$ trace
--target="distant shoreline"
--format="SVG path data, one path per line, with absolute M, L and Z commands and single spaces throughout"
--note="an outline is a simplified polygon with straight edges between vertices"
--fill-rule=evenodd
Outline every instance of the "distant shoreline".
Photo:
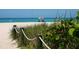
M 40 22 L 41 19 L 37 18 L 0 18 L 0 23 L 9 23 L 14 22 L 12 23 L 19 22 L 24 22 L 22 23 L 27 22 Z M 72 19 L 70 18 L 44 18 L 44 20 L 43 18 L 44 22 L 55 22 L 61 20 Z
M 5 18 L 0 18 L 1 19 L 38 19 L 38 17 L 33 18 L 29 17 L 31 18 L 7 18 L 3 17 Z M 55 17 L 54 18 L 52 17 L 53 18 L 49 17 L 45 17 L 44 19 L 60 19 Z M 66 17 L 66 19 L 70 19 L 71 18 L 76 18 L 74 17 Z M 61 17 L 61 19 L 65 19 L 64 17 Z

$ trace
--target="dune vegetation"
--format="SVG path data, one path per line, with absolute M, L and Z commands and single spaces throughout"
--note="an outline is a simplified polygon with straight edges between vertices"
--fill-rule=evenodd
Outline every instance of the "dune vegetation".
M 18 48 L 27 49 L 47 49 L 47 47 L 43 44 L 39 38 L 40 36 L 46 44 L 52 49 L 79 49 L 79 12 L 78 10 L 77 15 L 75 18 L 65 19 L 64 21 L 64 19 L 58 22 L 56 22 L 52 24 L 49 25 L 49 26 L 45 23 L 38 25 L 37 25 L 26 27 L 17 28 L 17 32 L 18 31 L 17 33 L 14 27 L 18 27 L 15 25 L 14 25 L 11 31 L 11 38 L 16 41 L 16 42 L 18 46 Z M 32 39 L 35 38 L 34 40 L 28 40 L 23 33 L 22 30 L 24 31 L 27 36 L 28 37 Z

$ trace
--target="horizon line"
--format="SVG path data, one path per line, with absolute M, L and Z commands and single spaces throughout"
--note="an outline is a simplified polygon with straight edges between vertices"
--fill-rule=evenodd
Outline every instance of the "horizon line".
M 40 17 L 38 17 L 26 17 L 27 19 L 36 19 Z M 58 18 L 74 18 L 76 17 L 56 17 Z M 48 19 L 46 18 L 51 19 L 49 18 L 53 19 L 51 18 L 57 18 L 55 17 L 46 17 L 43 19 Z M 4 18 L 14 18 L 14 17 L 1 17 Z M 17 18 L 16 16 L 15 19 L 16 18 Z M 18 17 L 18 18 L 19 18 L 20 17 Z M 25 17 L 24 17 L 24 18 L 25 18 Z

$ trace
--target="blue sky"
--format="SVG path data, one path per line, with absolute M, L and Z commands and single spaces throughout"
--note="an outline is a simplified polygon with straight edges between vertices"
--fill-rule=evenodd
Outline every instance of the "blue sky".
M 76 11 L 78 10 L 72 9 L 0 9 L 0 18 L 24 18 L 37 17 L 41 16 L 48 17 L 52 17 L 52 18 L 56 17 L 57 14 L 58 18 L 60 16 L 64 17 L 66 11 L 66 17 L 70 17 L 70 13 L 71 13 L 71 17 L 74 17 L 76 15 Z

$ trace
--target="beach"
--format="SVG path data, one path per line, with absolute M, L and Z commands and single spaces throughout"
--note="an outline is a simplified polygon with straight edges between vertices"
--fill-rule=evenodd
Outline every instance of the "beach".
M 13 39 L 10 37 L 11 32 L 10 34 L 10 32 L 13 26 L 13 25 L 17 25 L 19 27 L 24 27 L 31 26 L 43 23 L 41 22 L 16 22 L 18 23 L 14 22 L 16 23 L 0 23 L 0 49 L 18 49 L 17 46 L 16 42 L 11 40 Z M 51 24 L 51 22 L 46 22 L 47 24 Z

